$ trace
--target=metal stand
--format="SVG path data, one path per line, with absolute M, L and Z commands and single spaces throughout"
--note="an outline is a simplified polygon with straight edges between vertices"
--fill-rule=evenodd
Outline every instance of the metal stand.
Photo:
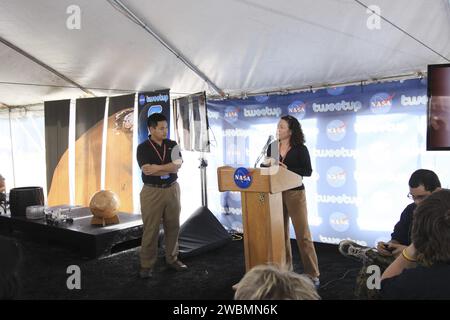
M 207 161 L 204 158 L 204 156 L 203 151 L 199 160 L 200 160 L 200 166 L 199 166 L 201 177 L 201 187 L 202 205 L 203 207 L 207 207 L 208 206 L 207 197 L 207 183 L 206 168 L 208 165 Z
M 179 243 L 179 254 L 183 257 L 189 254 L 193 254 L 203 252 L 217 248 L 231 241 L 231 237 L 220 222 L 207 207 L 207 185 L 206 172 L 207 162 L 204 158 L 204 154 L 202 153 L 200 158 L 201 182 L 202 206 L 197 209 L 184 223 L 180 228 Z

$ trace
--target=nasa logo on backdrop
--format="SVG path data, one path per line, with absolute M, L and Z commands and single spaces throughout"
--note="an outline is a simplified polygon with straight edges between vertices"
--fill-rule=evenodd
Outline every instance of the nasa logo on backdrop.
M 162 112 L 163 109 L 161 105 L 153 105 L 155 106 L 151 106 L 148 110 L 147 116 L 149 117 L 151 115 L 155 113 L 162 113 Z
M 252 177 L 250 173 L 247 169 L 243 167 L 238 167 L 235 171 L 233 175 L 235 184 L 240 188 L 245 189 L 249 188 L 252 182 Z
M 375 94 L 371 97 L 370 102 L 370 108 L 373 114 L 384 114 L 389 112 L 392 106 L 392 102 L 394 95 L 394 94 L 390 95 L 387 93 L 383 92 Z
M 235 122 L 238 118 L 239 112 L 239 108 L 233 106 L 229 106 L 225 108 L 224 114 L 224 118 L 231 122 Z
M 340 232 L 344 232 L 348 230 L 350 226 L 350 223 L 348 215 L 344 213 L 339 212 L 335 212 L 330 215 L 329 219 L 329 223 L 332 228 L 336 231 Z
M 298 100 L 293 102 L 288 106 L 288 114 L 295 117 L 299 120 L 301 120 L 304 118 L 306 110 L 306 104 L 302 101 Z
M 139 103 L 140 105 L 144 105 L 146 102 L 146 100 L 145 95 L 139 95 Z
M 339 120 L 331 120 L 333 121 L 329 122 L 326 128 L 326 133 L 329 139 L 336 142 L 340 141 L 345 137 L 346 133 L 346 125 L 343 121 Z
M 327 93 L 331 95 L 336 96 L 341 95 L 344 91 L 346 87 L 344 86 L 342 87 L 337 87 L 327 88 Z
M 265 103 L 268 99 L 269 101 L 269 96 L 267 95 L 259 95 L 254 97 L 257 102 L 260 103 Z
M 335 188 L 338 188 L 342 186 L 346 183 L 346 173 L 342 168 L 337 166 L 333 166 L 327 170 L 326 177 L 327 181 L 329 185 Z

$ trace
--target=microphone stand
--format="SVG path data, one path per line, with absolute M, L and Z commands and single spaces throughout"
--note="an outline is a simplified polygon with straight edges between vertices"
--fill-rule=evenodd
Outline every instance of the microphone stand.
M 254 168 L 257 168 L 257 165 L 258 163 L 261 159 L 266 153 L 268 148 L 273 141 L 272 142 L 273 136 L 270 136 L 269 139 L 264 147 L 262 151 L 258 157 L 254 165 Z
M 266 151 L 267 147 L 266 149 L 265 147 L 258 157 L 254 165 L 254 168 L 257 168 L 257 165 L 258 163 L 264 155 Z

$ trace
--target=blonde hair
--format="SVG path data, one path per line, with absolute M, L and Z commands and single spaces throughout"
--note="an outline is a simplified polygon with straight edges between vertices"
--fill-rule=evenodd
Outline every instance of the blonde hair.
M 251 269 L 241 280 L 238 284 L 234 297 L 235 300 L 319 300 L 320 298 L 317 292 L 312 281 L 306 276 L 298 274 L 294 272 L 285 270 L 273 265 L 258 265 Z

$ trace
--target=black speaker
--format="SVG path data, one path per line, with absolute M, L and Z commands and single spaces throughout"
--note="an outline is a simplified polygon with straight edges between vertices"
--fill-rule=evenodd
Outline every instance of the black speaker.
M 179 255 L 181 258 L 198 254 L 212 250 L 232 241 L 232 237 L 209 209 L 202 206 L 195 211 L 183 224 L 180 228 L 178 244 L 179 242 Z M 164 232 L 162 228 L 160 228 L 159 239 L 159 246 L 163 249 L 165 249 L 164 238 Z
M 14 188 L 10 190 L 9 199 L 9 203 L 10 207 L 11 217 L 15 216 L 19 217 L 26 216 L 26 207 L 34 205 L 44 205 L 44 198 L 43 189 L 40 187 L 23 187 L 19 188 Z
M 212 250 L 232 241 L 231 235 L 227 232 L 223 226 L 210 210 L 206 207 L 202 206 L 195 211 L 184 223 L 180 228 L 179 243 L 179 252 L 181 257 L 189 255 L 193 255 Z

